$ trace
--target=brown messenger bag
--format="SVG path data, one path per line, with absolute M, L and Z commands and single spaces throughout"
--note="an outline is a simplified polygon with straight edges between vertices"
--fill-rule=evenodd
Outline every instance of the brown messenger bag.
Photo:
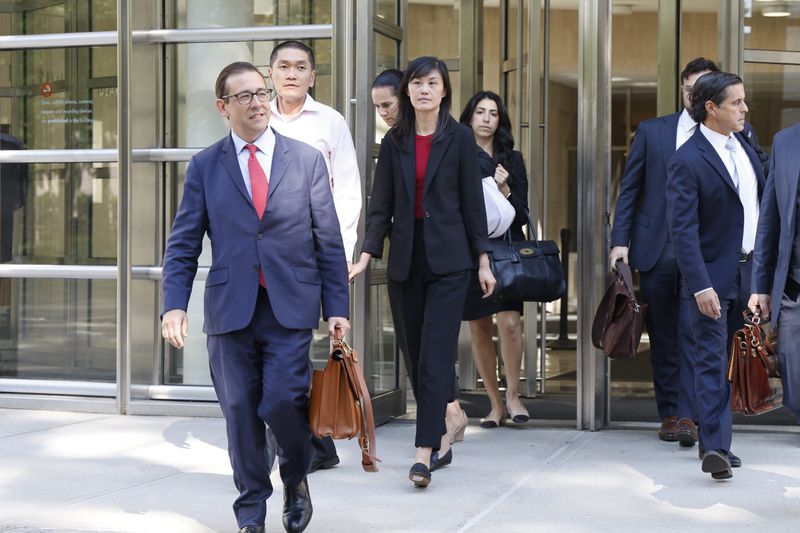
M 766 413 L 782 406 L 783 389 L 776 352 L 777 340 L 774 329 L 768 336 L 762 323 L 760 309 L 754 314 L 747 310 L 743 312 L 745 324 L 743 328 L 735 332 L 731 344 L 730 360 L 727 375 L 728 380 L 731 384 L 731 411 L 750 415 L 756 415 Z
M 318 437 L 330 436 L 334 439 L 351 439 L 357 436 L 362 455 L 362 468 L 368 472 L 377 472 L 376 442 L 374 420 L 370 396 L 358 360 L 358 354 L 343 339 L 333 339 L 330 355 L 324 370 L 314 370 L 313 374 L 309 413 L 311 431 Z
M 621 359 L 633 359 L 637 352 L 642 333 L 647 305 L 635 299 L 631 268 L 619 258 L 615 265 L 616 272 L 609 272 L 606 279 L 606 292 L 597 309 L 592 326 L 591 336 L 594 346 L 603 350 L 604 354 L 610 358 Z

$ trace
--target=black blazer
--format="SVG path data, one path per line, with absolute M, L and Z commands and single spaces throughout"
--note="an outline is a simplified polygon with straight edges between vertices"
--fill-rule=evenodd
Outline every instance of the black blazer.
M 477 255 L 489 251 L 486 219 L 478 160 L 478 148 L 471 129 L 450 118 L 445 129 L 433 142 L 426 169 L 422 201 L 424 228 L 425 251 L 429 266 L 434 274 L 442 275 L 475 268 Z M 388 278 L 393 281 L 406 281 L 409 276 L 414 238 L 416 176 L 416 150 L 414 137 L 406 139 L 404 147 L 398 146 L 391 133 L 384 136 L 381 144 L 367 216 L 362 251 L 378 258 L 382 257 L 384 238 L 388 233 L 391 243 L 387 271 Z
M 523 229 L 528 223 L 528 183 L 526 167 L 521 152 L 514 150 L 510 159 L 504 167 L 509 174 L 507 182 L 511 195 L 507 198 L 515 210 L 515 217 L 510 227 L 512 240 L 525 240 Z M 479 152 L 479 161 L 482 177 L 493 176 L 498 163 L 482 148 Z

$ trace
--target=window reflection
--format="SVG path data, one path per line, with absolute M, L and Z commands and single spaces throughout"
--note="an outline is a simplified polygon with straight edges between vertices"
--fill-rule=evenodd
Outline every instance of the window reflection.
M 116 378 L 116 282 L 112 280 L 32 279 L 18 279 L 0 278 L 0 377 L 12 377 L 28 379 L 57 379 L 102 382 L 114 382 Z

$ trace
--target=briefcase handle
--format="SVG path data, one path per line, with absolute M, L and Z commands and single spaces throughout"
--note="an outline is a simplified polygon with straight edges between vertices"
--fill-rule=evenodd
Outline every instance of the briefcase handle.
M 629 265 L 624 262 L 622 258 L 617 258 L 615 265 L 615 269 L 617 273 L 618 279 L 620 278 L 623 280 L 630 295 L 635 298 L 634 288 L 633 283 L 632 273 Z

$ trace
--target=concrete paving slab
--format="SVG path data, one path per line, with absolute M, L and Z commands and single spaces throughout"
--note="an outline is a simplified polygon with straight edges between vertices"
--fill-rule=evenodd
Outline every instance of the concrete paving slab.
M 426 489 L 415 489 L 405 477 L 413 458 L 414 424 L 404 420 L 378 427 L 378 453 L 383 460 L 379 474 L 363 473 L 355 442 L 337 442 L 342 464 L 334 469 L 313 474 L 309 480 L 315 511 L 308 533 L 369 532 L 519 532 L 674 531 L 676 523 L 705 533 L 768 530 L 772 532 L 796 531 L 800 495 L 800 435 L 788 433 L 736 433 L 733 448 L 745 463 L 728 482 L 715 482 L 701 472 L 696 448 L 682 449 L 675 444 L 658 441 L 653 430 L 610 430 L 592 433 L 560 428 L 510 427 L 488 430 L 470 424 L 464 442 L 454 446 L 454 465 L 433 473 L 433 483 Z M 225 446 L 223 419 L 117 416 L 0 410 L 0 533 L 167 532 L 236 532 L 231 505 L 236 496 Z M 281 532 L 282 485 L 277 471 L 271 477 L 277 490 L 268 507 L 267 531 Z

